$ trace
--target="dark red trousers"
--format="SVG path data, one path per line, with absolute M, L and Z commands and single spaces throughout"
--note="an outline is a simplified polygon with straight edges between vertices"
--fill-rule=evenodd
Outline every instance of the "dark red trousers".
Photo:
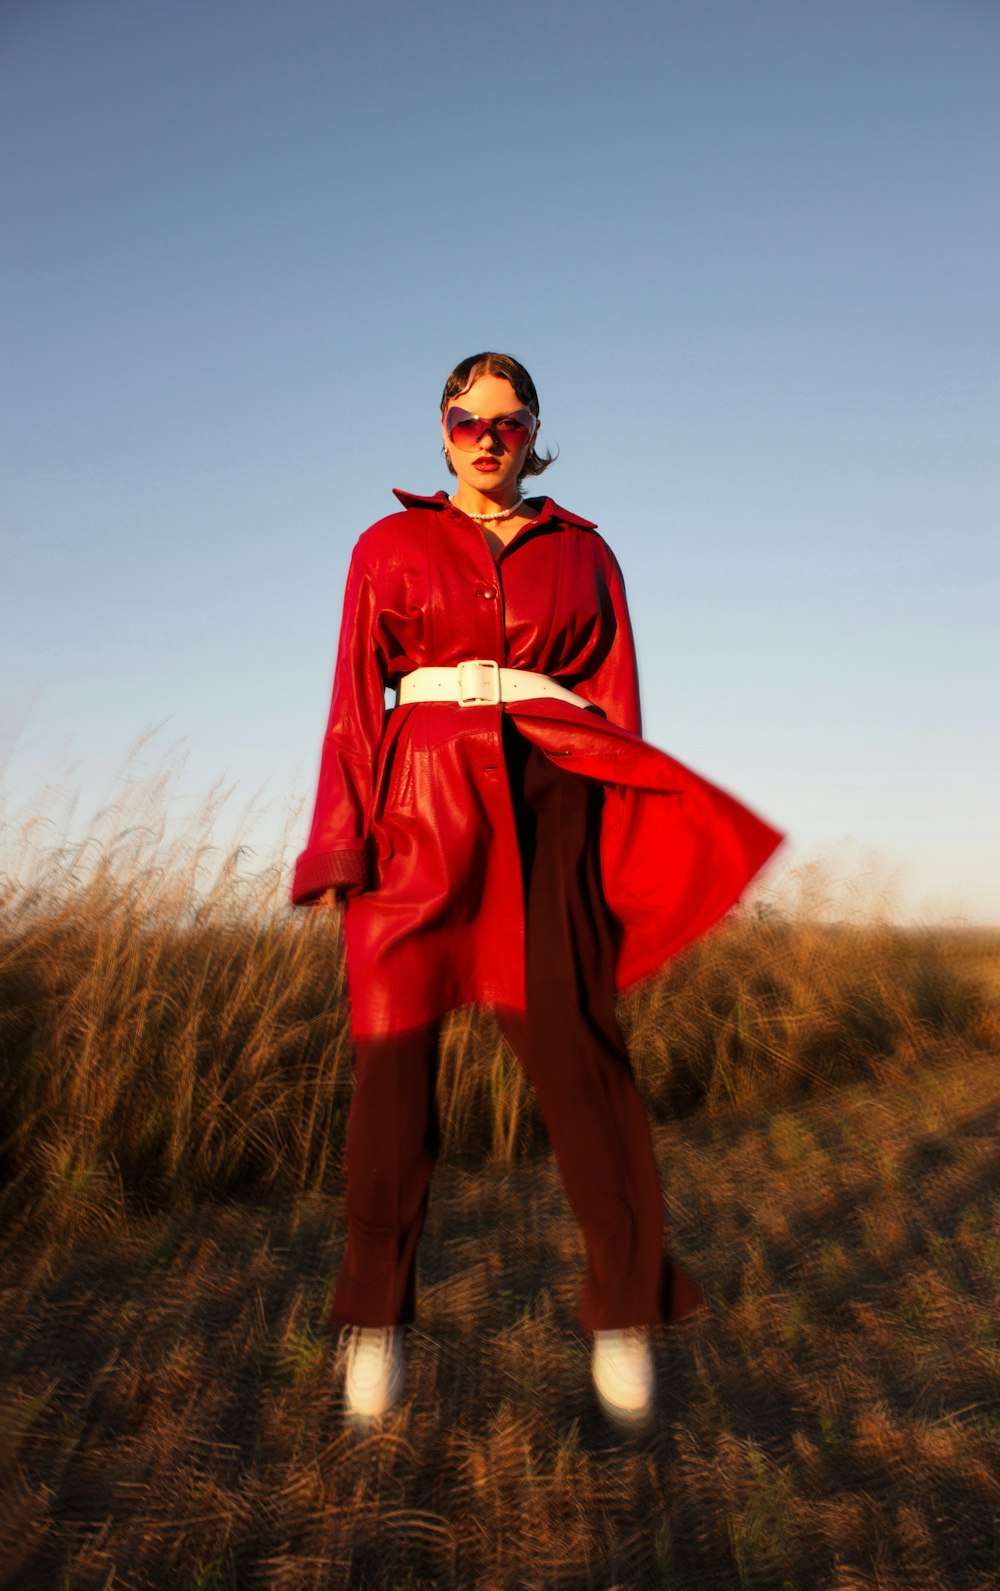
M 585 1330 L 660 1324 L 683 1317 L 704 1304 L 704 1293 L 664 1248 L 664 1207 L 649 1123 L 615 1014 L 614 927 L 601 888 L 598 842 L 604 787 L 557 766 L 504 718 L 503 739 L 522 860 L 526 915 L 526 1018 L 497 1008 L 496 1018 L 535 1091 L 569 1201 L 583 1233 L 587 1263 L 576 1314 Z M 347 1243 L 327 1324 L 388 1325 L 415 1321 L 415 1259 L 440 1140 L 436 1098 L 440 1021 L 403 1033 L 355 1040 L 355 1086 L 347 1127 Z

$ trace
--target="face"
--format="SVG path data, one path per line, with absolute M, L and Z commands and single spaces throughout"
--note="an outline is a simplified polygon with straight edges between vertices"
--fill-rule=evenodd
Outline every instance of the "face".
M 532 436 L 520 447 L 512 452 L 494 431 L 484 433 L 472 452 L 450 443 L 442 416 L 442 432 L 446 451 L 461 483 L 491 495 L 504 495 L 514 488 L 531 448 Z M 469 413 L 488 419 L 523 412 L 526 407 L 507 379 L 491 375 L 482 375 L 461 394 L 451 399 L 447 408 L 456 405 Z

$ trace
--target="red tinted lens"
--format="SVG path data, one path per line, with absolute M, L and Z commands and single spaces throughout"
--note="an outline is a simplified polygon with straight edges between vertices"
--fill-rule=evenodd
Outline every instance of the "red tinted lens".
M 446 426 L 450 440 L 461 449 L 472 451 L 477 449 L 482 440 L 493 430 L 505 448 L 515 451 L 526 443 L 530 432 L 530 416 L 511 415 L 489 420 L 472 415 L 458 406 L 453 406 L 447 411 Z
M 523 421 L 510 416 L 496 422 L 496 432 L 500 439 L 507 448 L 514 451 L 524 445 L 529 435 L 529 426 Z
M 449 410 L 447 421 L 447 428 L 450 440 L 457 446 L 465 450 L 474 450 L 478 445 L 480 438 L 489 432 L 489 425 L 475 416 L 467 415 L 464 410 Z

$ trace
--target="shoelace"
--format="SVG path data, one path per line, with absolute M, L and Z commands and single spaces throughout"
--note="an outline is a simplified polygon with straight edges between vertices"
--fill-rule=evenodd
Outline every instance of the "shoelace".
M 376 1346 L 375 1332 L 382 1333 L 378 1346 L 384 1355 L 389 1352 L 392 1339 L 390 1334 L 391 1328 L 368 1328 L 349 1323 L 342 1326 L 339 1332 L 335 1360 L 336 1365 L 343 1363 L 354 1345 L 359 1350 L 363 1343 L 363 1333 L 372 1333 L 366 1345 L 370 1349 Z

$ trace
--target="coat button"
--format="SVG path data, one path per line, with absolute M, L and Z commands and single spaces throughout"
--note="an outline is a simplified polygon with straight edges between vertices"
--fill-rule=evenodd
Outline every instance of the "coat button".
M 492 587 L 483 586 L 476 589 L 477 593 L 486 600 L 494 600 L 496 596 L 496 590 Z

